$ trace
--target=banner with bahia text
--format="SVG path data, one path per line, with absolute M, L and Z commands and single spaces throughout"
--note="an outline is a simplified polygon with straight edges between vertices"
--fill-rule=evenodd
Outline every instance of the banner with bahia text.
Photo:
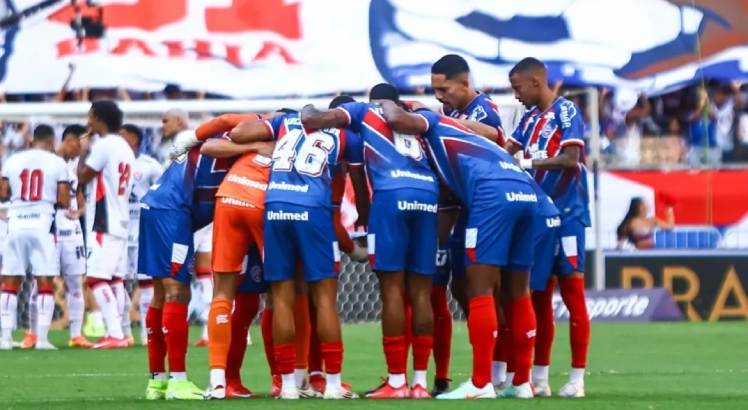
M 735 79 L 748 76 L 748 0 L 637 0 L 627 1 L 563 0 L 535 2 L 508 0 L 484 1 L 376 0 L 133 0 L 69 1 L 13 0 L 18 11 L 41 4 L 46 5 L 14 25 L 9 25 L 0 35 L 0 86 L 8 93 L 47 93 L 59 90 L 67 75 L 70 62 L 77 67 L 70 87 L 122 88 L 154 91 L 172 82 L 185 88 L 236 97 L 268 97 L 301 96 L 364 91 L 383 79 L 404 88 L 428 86 L 431 63 L 446 53 L 459 53 L 469 60 L 477 87 L 508 88 L 507 71 L 523 57 L 534 56 L 548 63 L 551 81 L 562 80 L 568 85 L 624 86 L 653 94 L 706 78 Z M 77 39 L 70 22 L 78 19 L 103 23 L 103 37 Z

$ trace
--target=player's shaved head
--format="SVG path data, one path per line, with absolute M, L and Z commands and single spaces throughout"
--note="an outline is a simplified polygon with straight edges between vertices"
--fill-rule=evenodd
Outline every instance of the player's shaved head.
M 354 98 L 348 95 L 339 95 L 332 99 L 328 106 L 329 109 L 333 109 L 343 104 L 349 103 L 351 102 L 355 102 Z
M 388 83 L 381 83 L 374 86 L 371 90 L 369 96 L 370 101 L 379 100 L 388 100 L 399 104 L 400 98 L 399 91 L 392 85 Z
M 467 61 L 461 56 L 454 54 L 449 54 L 442 57 L 432 65 L 431 74 L 431 85 L 437 99 L 444 104 L 461 111 L 465 109 L 475 97 L 477 93 L 470 84 L 470 70 Z
M 540 75 L 547 78 L 547 69 L 544 63 L 536 58 L 532 57 L 526 57 L 520 61 L 510 70 L 509 75 L 510 77 L 515 74 L 528 73 L 536 75 Z
M 531 57 L 527 57 L 518 62 L 509 72 L 509 79 L 516 98 L 524 105 L 528 108 L 541 104 L 541 102 L 549 103 L 553 98 L 553 92 L 549 87 L 547 81 L 547 70 L 545 64 L 536 58 Z
M 433 74 L 439 74 L 443 75 L 448 79 L 453 79 L 461 75 L 468 75 L 470 71 L 467 61 L 461 56 L 454 54 L 447 54 L 439 59 L 432 65 L 431 72 Z
M 142 140 L 143 136 L 143 132 L 141 128 L 131 123 L 127 123 L 123 124 L 120 130 L 120 134 L 130 146 L 133 150 L 136 155 L 139 151 L 140 144 Z
M 46 124 L 40 124 L 36 126 L 33 132 L 33 141 L 36 142 L 46 141 L 54 139 L 54 131 L 52 127 Z

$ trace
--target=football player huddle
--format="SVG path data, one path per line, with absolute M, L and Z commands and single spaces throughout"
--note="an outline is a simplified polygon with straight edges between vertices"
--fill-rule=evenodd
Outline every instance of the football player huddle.
M 152 184 L 135 187 L 130 180 L 136 161 L 132 141 L 112 134 L 122 126 L 107 110 L 118 111 L 113 103 L 94 103 L 89 126 L 96 138 L 78 167 L 78 193 L 87 193 L 87 282 L 104 317 L 108 335 L 98 347 L 126 347 L 130 325 L 121 319 L 130 303 L 119 272 L 138 272 L 140 280 L 150 279 L 151 298 L 144 316 L 150 375 L 145 398 L 198 400 L 253 397 L 239 378 L 250 326 L 265 301 L 260 320 L 273 397 L 281 399 L 315 398 L 352 399 L 360 397 L 343 379 L 344 349 L 336 300 L 342 252 L 358 262 L 368 262 L 378 279 L 382 303 L 382 342 L 388 377 L 364 396 L 373 399 L 469 399 L 550 396 L 549 369 L 554 330 L 552 295 L 557 284 L 570 314 L 571 371 L 558 396 L 583 398 L 590 325 L 584 298 L 584 231 L 589 224 L 583 124 L 581 109 L 549 88 L 545 64 L 531 57 L 520 61 L 509 73 L 515 95 L 528 109 L 511 135 L 503 131 L 497 105 L 473 87 L 465 59 L 450 53 L 433 64 L 431 81 L 442 110 L 435 112 L 416 102 L 402 101 L 395 87 L 383 83 L 372 88 L 367 103 L 345 96 L 335 97 L 327 108 L 282 109 L 270 114 L 224 114 L 176 137 L 170 165 Z M 4 166 L 0 195 L 11 198 L 8 245 L 3 268 L 2 341 L 14 324 L 18 278 L 29 266 L 37 277 L 38 347 L 47 343 L 49 272 L 41 268 L 55 242 L 48 231 L 55 208 L 70 210 L 70 174 L 59 157 L 43 171 L 45 182 L 34 182 L 33 166 L 22 158 Z M 211 295 L 207 326 L 210 385 L 202 390 L 187 378 L 188 312 L 193 277 L 188 266 L 198 249 L 193 234 L 212 223 Z M 449 291 L 466 314 L 473 371 L 469 380 L 449 390 L 453 316 L 447 304 Z M 353 241 L 340 222 L 340 209 L 346 177 L 355 191 L 356 226 L 366 229 L 366 237 Z M 35 136 L 33 152 L 49 156 L 50 141 Z M 426 372 L 433 355 L 436 376 L 430 390 Z M 137 265 L 119 269 L 127 260 Z M 412 351 L 411 379 L 407 366 Z

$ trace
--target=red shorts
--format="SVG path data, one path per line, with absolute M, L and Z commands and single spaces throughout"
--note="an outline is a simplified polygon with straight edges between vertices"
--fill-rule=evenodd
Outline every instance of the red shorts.
M 244 259 L 252 245 L 256 246 L 263 256 L 263 234 L 264 210 L 253 206 L 248 203 L 225 197 L 217 197 L 214 216 L 212 268 L 213 272 L 224 273 L 230 272 L 239 274 L 242 270 Z

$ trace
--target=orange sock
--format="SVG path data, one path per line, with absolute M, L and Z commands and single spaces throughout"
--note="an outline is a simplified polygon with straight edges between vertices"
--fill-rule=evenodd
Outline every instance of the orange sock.
M 232 302 L 223 298 L 217 298 L 212 301 L 209 314 L 208 325 L 208 338 L 209 368 L 226 368 L 227 358 L 231 340 L 231 318 Z
M 296 356 L 295 369 L 307 369 L 310 345 L 311 329 L 309 306 L 309 301 L 307 295 L 297 295 L 295 300 L 294 311 L 294 315 L 296 334 L 295 344 L 296 352 Z

